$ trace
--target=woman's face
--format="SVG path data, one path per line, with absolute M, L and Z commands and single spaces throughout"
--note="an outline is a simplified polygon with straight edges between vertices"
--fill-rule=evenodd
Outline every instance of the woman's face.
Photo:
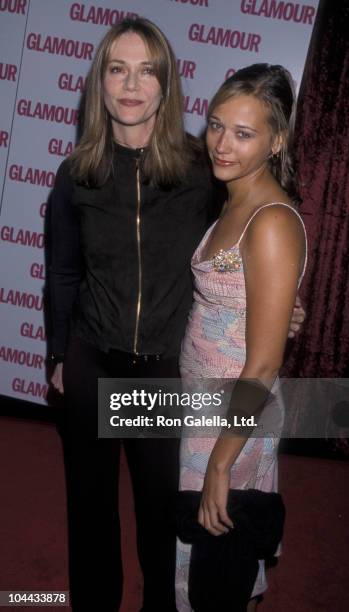
M 208 121 L 206 139 L 209 155 L 212 162 L 214 175 L 219 179 L 225 182 L 229 182 L 243 177 L 254 176 L 267 166 L 267 160 L 271 153 L 276 153 L 276 148 L 268 119 L 268 110 L 262 102 L 252 95 L 241 94 L 233 97 L 221 105 L 215 108 Z
M 131 129 L 137 126 L 142 126 L 145 132 L 150 135 L 154 127 L 156 116 L 161 100 L 162 94 L 160 85 L 154 73 L 152 62 L 142 38 L 134 32 L 129 32 L 121 35 L 112 45 L 109 59 L 103 81 L 103 89 L 105 105 L 112 119 L 114 130 L 118 124 Z

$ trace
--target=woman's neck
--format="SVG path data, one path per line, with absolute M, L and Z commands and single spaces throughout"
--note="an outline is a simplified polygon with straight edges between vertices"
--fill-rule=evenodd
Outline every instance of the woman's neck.
M 227 203 L 227 207 L 243 205 L 244 202 L 255 201 L 263 198 L 263 194 L 270 191 L 271 187 L 275 186 L 275 180 L 271 175 L 268 169 L 264 168 L 262 171 L 258 171 L 253 175 L 248 175 L 232 181 L 227 184 L 228 196 Z
M 143 125 L 137 126 L 124 126 L 120 124 L 113 124 L 113 137 L 115 141 L 122 146 L 134 149 L 138 149 L 146 147 L 149 144 L 152 133 L 152 128 L 151 130 Z

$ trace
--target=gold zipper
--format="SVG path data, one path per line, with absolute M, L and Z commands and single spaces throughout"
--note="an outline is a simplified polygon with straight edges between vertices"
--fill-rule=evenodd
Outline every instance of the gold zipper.
M 140 206 L 141 202 L 140 191 L 139 164 L 137 159 L 137 171 L 136 175 L 137 185 L 137 207 L 136 226 L 137 240 L 138 262 L 138 295 L 136 313 L 136 320 L 133 350 L 135 354 L 138 354 L 138 333 L 140 313 L 141 309 L 142 289 L 142 270 L 141 255 L 140 232 Z

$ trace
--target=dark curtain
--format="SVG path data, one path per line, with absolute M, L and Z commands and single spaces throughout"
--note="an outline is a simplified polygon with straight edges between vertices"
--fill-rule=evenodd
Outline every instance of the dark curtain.
M 290 343 L 283 374 L 289 377 L 348 377 L 349 351 L 349 127 L 349 1 L 322 0 L 319 7 L 299 95 L 296 128 L 296 155 L 300 172 L 302 204 L 301 211 L 307 229 L 309 244 L 309 255 L 307 271 L 300 293 L 307 315 L 303 330 L 295 340 Z

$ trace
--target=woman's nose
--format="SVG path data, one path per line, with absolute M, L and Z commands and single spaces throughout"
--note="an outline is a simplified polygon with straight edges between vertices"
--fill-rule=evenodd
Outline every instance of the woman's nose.
M 138 77 L 138 75 L 136 71 L 129 71 L 126 76 L 125 78 L 124 85 L 127 90 L 136 90 L 138 87 L 139 82 Z
M 220 134 L 215 147 L 217 152 L 222 153 L 230 153 L 232 149 L 232 139 L 229 134 L 225 131 L 221 134 Z

